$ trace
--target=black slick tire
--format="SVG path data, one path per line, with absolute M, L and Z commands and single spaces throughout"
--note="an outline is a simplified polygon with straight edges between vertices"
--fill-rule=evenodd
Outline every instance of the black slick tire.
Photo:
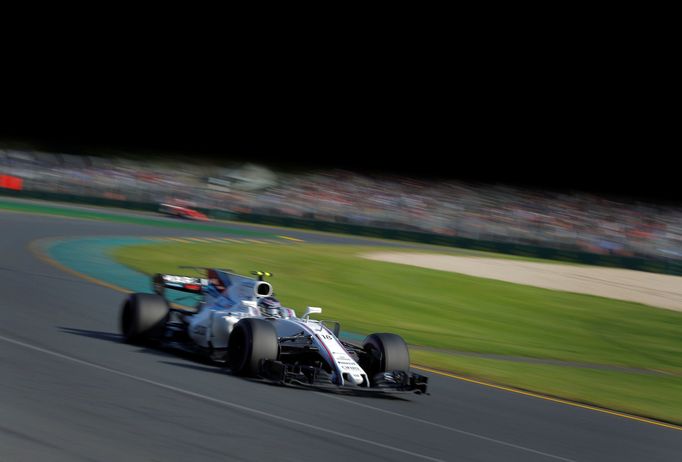
M 276 330 L 269 320 L 254 318 L 245 318 L 235 324 L 228 341 L 228 359 L 230 367 L 235 374 L 245 376 L 257 376 L 261 360 L 277 360 L 279 350 Z
M 404 340 L 398 335 L 390 333 L 375 333 L 368 336 L 363 343 L 363 348 L 366 354 L 361 362 L 361 366 L 370 377 L 374 377 L 377 373 L 396 370 L 404 371 L 409 374 L 409 365 L 410 363 L 408 347 Z
M 164 298 L 158 295 L 141 293 L 134 293 L 127 297 L 122 306 L 120 320 L 120 328 L 124 341 L 128 343 L 141 343 L 147 340 L 158 339 L 163 335 L 164 327 L 169 310 L 168 304 Z

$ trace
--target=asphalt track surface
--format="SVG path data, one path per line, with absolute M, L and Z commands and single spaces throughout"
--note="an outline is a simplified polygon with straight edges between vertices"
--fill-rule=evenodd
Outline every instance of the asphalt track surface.
M 463 461 L 670 461 L 682 459 L 682 431 L 445 377 L 429 373 L 431 396 L 410 395 L 405 399 L 345 396 L 269 385 L 236 377 L 221 369 L 161 351 L 123 344 L 118 334 L 118 310 L 124 295 L 60 270 L 39 258 L 27 248 L 38 238 L 107 235 L 156 236 L 187 235 L 187 230 L 73 219 L 0 211 L 0 461 L 343 461 L 399 461 L 432 460 Z M 328 238 L 300 231 L 275 232 L 312 241 Z M 334 242 L 359 242 L 363 239 L 331 237 Z

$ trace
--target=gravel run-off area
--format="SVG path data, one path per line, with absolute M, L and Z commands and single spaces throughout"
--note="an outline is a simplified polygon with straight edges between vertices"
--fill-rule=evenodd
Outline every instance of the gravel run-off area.
M 468 275 L 549 289 L 579 293 L 635 302 L 666 309 L 682 311 L 682 277 L 623 269 L 601 267 L 532 262 L 518 260 L 457 256 L 425 253 L 373 252 L 361 256 L 368 259 L 459 273 Z

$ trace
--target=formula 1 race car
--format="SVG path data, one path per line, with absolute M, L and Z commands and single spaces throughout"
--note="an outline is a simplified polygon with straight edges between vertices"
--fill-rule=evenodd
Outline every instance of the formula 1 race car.
M 174 217 L 193 220 L 204 221 L 209 221 L 209 218 L 204 214 L 194 209 L 187 206 L 167 203 L 161 203 L 159 206 L 159 211 L 160 213 Z
M 388 333 L 376 333 L 368 335 L 361 346 L 339 340 L 339 322 L 314 320 L 309 316 L 323 312 L 319 307 L 308 307 L 303 316 L 297 317 L 293 309 L 282 306 L 274 296 L 271 284 L 263 280 L 270 273 L 252 272 L 255 278 L 235 274 L 229 270 L 202 268 L 207 277 L 189 277 L 157 273 L 152 279 L 154 294 L 136 293 L 129 295 L 122 304 L 120 319 L 121 332 L 128 343 L 155 342 L 163 346 L 202 355 L 231 368 L 234 374 L 256 377 L 281 384 L 340 389 L 364 392 L 407 392 L 426 393 L 428 377 L 409 372 L 409 352 L 406 344 L 400 336 Z M 166 298 L 166 289 L 196 294 L 200 298 L 194 307 L 171 304 Z

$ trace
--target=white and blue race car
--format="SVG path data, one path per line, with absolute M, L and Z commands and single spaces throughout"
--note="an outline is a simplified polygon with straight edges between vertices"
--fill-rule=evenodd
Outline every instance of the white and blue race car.
M 323 312 L 320 307 L 309 307 L 300 318 L 293 309 L 282 306 L 273 295 L 272 285 L 262 279 L 270 273 L 252 272 L 255 277 L 242 276 L 224 269 L 202 268 L 206 277 L 191 277 L 157 273 L 152 279 L 154 294 L 136 293 L 129 295 L 122 305 L 120 319 L 122 336 L 129 343 L 155 342 L 163 346 L 204 355 L 231 368 L 235 374 L 260 378 L 282 384 L 341 389 L 356 392 L 407 392 L 426 393 L 427 377 L 410 372 L 409 348 L 399 335 L 388 333 L 375 333 L 367 336 L 362 345 L 355 345 L 339 339 L 339 322 L 311 320 L 310 315 Z M 170 303 L 165 297 L 166 289 L 192 293 L 200 296 L 197 305 L 191 308 Z

